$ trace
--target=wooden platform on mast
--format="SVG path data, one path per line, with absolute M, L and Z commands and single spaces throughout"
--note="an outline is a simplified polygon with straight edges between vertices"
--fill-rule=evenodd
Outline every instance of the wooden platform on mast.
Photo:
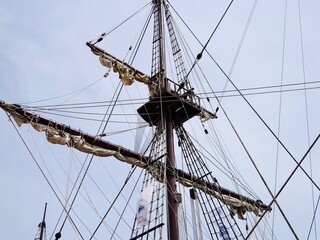
M 174 124 L 174 128 L 179 126 L 201 112 L 200 99 L 198 96 L 194 95 L 192 91 L 185 91 L 182 95 L 173 90 L 170 91 L 164 90 L 157 96 L 153 97 L 146 103 L 137 110 L 137 111 L 142 118 L 151 125 L 156 126 L 161 119 L 162 111 L 164 117 L 169 110 L 171 112 Z

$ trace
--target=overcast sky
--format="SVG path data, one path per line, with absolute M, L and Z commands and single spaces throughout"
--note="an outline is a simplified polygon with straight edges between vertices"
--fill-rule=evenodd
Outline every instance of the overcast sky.
M 1 0 L 0 5 L 0 71 L 1 75 L 0 92 L 0 99 L 12 103 L 24 103 L 57 97 L 85 88 L 91 84 L 97 82 L 93 87 L 78 95 L 71 101 L 78 102 L 110 100 L 114 91 L 115 75 L 112 83 L 100 79 L 106 71 L 85 45 L 86 42 L 96 38 L 102 33 L 110 29 L 147 3 L 143 0 L 133 1 L 114 0 L 104 1 L 41 1 L 37 0 L 23 1 Z M 285 9 L 285 1 L 273 1 L 258 1 L 231 76 L 238 88 L 263 87 L 284 84 L 297 84 L 320 81 L 320 35 L 319 31 L 320 13 L 320 3 L 315 0 L 300 1 L 300 22 L 299 15 L 298 1 L 289 1 Z M 0 148 L 1 152 L 0 175 L 1 202 L 0 209 L 0 231 L 2 239 L 31 239 L 35 236 L 38 224 L 42 218 L 44 203 L 48 202 L 48 240 L 51 235 L 61 208 L 26 148 L 4 112 L 0 112 Z M 283 92 L 281 106 L 281 116 L 279 121 L 280 93 L 253 95 L 246 96 L 248 100 L 292 154 L 299 161 L 320 131 L 319 120 L 320 113 L 319 109 L 320 95 L 319 88 L 306 91 Z M 222 103 L 252 156 L 272 190 L 274 189 L 277 143 L 275 139 L 241 97 L 225 97 Z M 207 48 L 226 73 L 230 72 L 254 2 L 246 0 L 235 1 Z M 300 238 L 306 240 L 313 214 L 311 183 L 299 169 L 278 200 Z M 171 3 L 197 36 L 201 42 L 205 43 L 228 5 L 220 1 L 202 0 L 194 2 L 178 0 Z M 219 118 L 214 121 L 233 158 L 249 183 L 261 199 L 266 203 L 270 202 L 271 198 L 240 146 L 235 137 L 222 112 L 219 112 Z M 150 10 L 149 6 L 131 23 L 119 29 L 120 34 L 112 36 L 103 47 L 119 58 L 124 57 L 133 39 L 139 31 Z M 210 83 L 218 90 L 222 90 L 226 79 L 206 54 L 201 62 L 204 71 L 208 72 Z M 277 189 L 281 186 L 296 165 L 284 150 L 280 146 Z M 320 143 L 316 143 L 310 158 L 306 158 L 303 166 L 309 174 L 313 176 L 315 182 L 320 186 L 319 169 Z M 278 239 L 293 239 L 289 229 L 276 209 L 275 231 Z M 151 50 L 145 50 L 138 55 L 133 65 L 150 75 Z M 120 180 L 121 185 L 130 166 L 117 170 L 121 163 L 110 163 Z M 98 124 L 84 125 L 79 121 L 67 122 L 95 134 Z M 128 138 L 121 135 L 117 142 L 133 148 L 134 137 L 131 133 Z M 68 160 L 75 157 L 67 150 L 61 150 L 68 154 L 63 160 L 59 157 L 54 157 L 68 170 Z M 26 127 L 22 127 L 31 142 L 39 134 Z M 64 179 L 57 179 L 57 184 L 61 185 L 64 193 L 70 190 Z M 190 46 L 195 55 L 202 49 L 193 39 Z M 318 209 L 317 213 L 318 237 L 320 230 L 320 214 Z M 49 102 L 59 104 L 69 98 L 62 98 Z M 317 201 L 320 191 L 314 188 L 314 201 Z M 92 175 L 98 174 L 99 166 L 92 168 Z M 133 92 L 138 92 L 141 85 L 134 84 Z M 33 151 L 37 152 L 37 148 L 48 147 L 33 144 Z M 56 164 L 51 168 L 54 176 L 58 170 Z M 305 87 L 319 87 L 319 83 L 312 83 Z M 114 185 L 107 177 L 105 185 Z M 65 234 L 65 239 L 71 239 L 75 236 Z M 309 239 L 316 239 L 313 231 Z M 40 154 L 36 153 L 37 159 L 41 162 Z M 235 89 L 229 84 L 228 90 Z M 205 91 L 210 92 L 208 86 Z M 272 212 L 268 217 L 272 219 Z M 302 85 L 295 86 L 300 89 Z

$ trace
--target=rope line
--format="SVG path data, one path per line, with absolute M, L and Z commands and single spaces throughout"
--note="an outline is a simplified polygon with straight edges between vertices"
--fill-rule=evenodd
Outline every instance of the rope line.
M 300 166 L 306 157 L 307 157 L 311 150 L 314 146 L 320 137 L 320 134 L 319 134 L 308 149 L 300 161 L 291 173 L 285 182 L 279 190 L 277 194 L 276 194 L 271 202 L 270 201 L 269 208 L 274 203 L 280 194 L 286 186 L 287 185 L 289 181 Z M 254 230 L 255 228 L 259 223 L 263 217 L 266 213 L 266 210 L 259 219 L 256 224 L 251 230 L 248 235 L 246 239 L 248 239 Z M 296 236 L 295 234 L 296 239 L 300 239 Z
M 285 1 L 284 12 L 283 32 L 282 45 L 282 51 L 280 81 L 280 85 L 283 85 L 284 75 L 285 54 L 286 31 L 287 25 L 287 0 Z M 277 189 L 278 171 L 280 145 L 278 141 L 276 144 L 276 159 L 275 174 L 274 185 L 274 189 L 273 193 L 276 194 Z M 283 98 L 282 86 L 280 89 L 279 103 L 278 116 L 277 137 L 280 138 L 281 121 L 282 105 L 282 96 Z M 274 230 L 276 209 L 276 207 L 273 212 L 272 223 L 272 230 L 274 233 Z M 272 235 L 272 240 L 274 236 L 275 235 Z
M 201 58 L 204 51 L 205 51 L 207 52 L 206 48 L 211 40 L 216 31 L 220 25 L 225 16 L 232 4 L 234 0 L 231 0 L 229 4 L 219 21 L 215 28 L 211 34 L 209 38 L 203 47 L 200 53 L 197 55 L 196 59 L 191 67 L 191 68 L 187 74 L 186 77 L 187 78 L 198 62 Z

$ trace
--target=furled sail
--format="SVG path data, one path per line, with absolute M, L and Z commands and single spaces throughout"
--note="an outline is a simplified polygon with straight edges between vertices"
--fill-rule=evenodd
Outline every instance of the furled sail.
M 87 44 L 95 55 L 99 56 L 99 60 L 102 65 L 113 70 L 113 71 L 118 73 L 121 80 L 124 85 L 130 85 L 136 80 L 143 83 L 147 85 L 150 85 L 151 81 L 149 76 L 145 74 L 126 63 L 120 60 L 108 53 L 90 43 L 87 43 Z
M 187 187 L 193 187 L 217 198 L 230 207 L 230 211 L 234 214 L 237 214 L 239 218 L 243 219 L 243 215 L 247 212 L 254 212 L 257 216 L 261 216 L 264 211 L 271 211 L 270 207 L 264 204 L 259 200 L 254 200 L 224 188 L 215 183 L 212 183 L 200 178 L 195 177 L 179 169 L 166 167 L 165 164 L 158 161 L 154 161 L 151 158 L 135 152 L 121 146 L 109 142 L 80 131 L 71 128 L 65 125 L 52 121 L 31 113 L 22 108 L 20 105 L 12 104 L 8 104 L 4 102 L 0 102 L 0 107 L 10 114 L 19 126 L 28 123 L 32 125 L 34 129 L 40 132 L 45 132 L 47 140 L 52 143 L 55 144 L 67 145 L 68 147 L 72 147 L 80 151 L 102 157 L 114 156 L 118 160 L 146 169 L 156 180 L 163 183 L 165 180 L 165 173 L 166 171 L 174 175 L 179 183 Z

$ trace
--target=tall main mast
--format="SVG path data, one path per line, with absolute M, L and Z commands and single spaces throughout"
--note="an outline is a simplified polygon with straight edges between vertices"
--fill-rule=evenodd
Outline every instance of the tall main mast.
M 157 94 L 161 97 L 161 93 L 164 88 L 166 92 L 170 92 L 170 85 L 166 77 L 166 64 L 165 53 L 164 30 L 164 23 L 163 19 L 164 15 L 164 8 L 165 6 L 163 0 L 154 0 L 154 14 L 155 18 L 154 35 L 154 43 L 159 42 L 154 45 L 154 51 L 158 51 L 158 67 L 155 67 L 159 70 L 155 73 L 157 76 L 158 87 L 159 86 Z M 175 176 L 166 171 L 166 177 L 167 207 L 167 220 L 168 236 L 168 240 L 179 240 L 178 217 L 178 204 L 175 198 L 176 188 L 176 181 Z M 159 107 L 164 110 L 162 110 L 162 116 L 161 119 L 165 120 L 158 123 L 160 124 L 165 123 L 165 126 L 160 126 L 161 128 L 165 127 L 167 153 L 166 164 L 167 168 L 175 168 L 176 163 L 175 162 L 174 146 L 173 133 L 173 120 L 171 112 L 169 107 L 165 107 L 162 105 Z

